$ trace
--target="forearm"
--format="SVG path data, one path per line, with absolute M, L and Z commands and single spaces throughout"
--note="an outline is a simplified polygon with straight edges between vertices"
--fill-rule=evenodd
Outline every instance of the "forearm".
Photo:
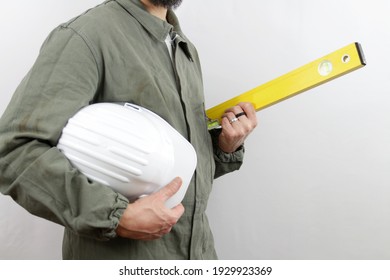
M 107 239 L 115 236 L 115 229 L 124 210 L 128 205 L 127 199 L 103 185 L 92 182 L 73 168 L 63 154 L 55 147 L 62 130 L 68 119 L 76 113 L 80 108 L 89 104 L 94 98 L 98 89 L 100 79 L 96 60 L 83 40 L 71 30 L 61 28 L 49 36 L 34 66 L 18 88 L 0 121 L 0 191 L 4 194 L 9 195 L 31 213 L 60 224 L 79 234 L 99 239 Z
M 9 195 L 19 204 L 31 213 L 69 228 L 80 235 L 84 235 L 99 239 L 111 238 L 115 236 L 115 229 L 124 210 L 128 205 L 127 199 L 116 193 L 107 187 L 91 182 L 70 165 L 68 161 L 58 149 L 34 139 L 3 155 L 0 160 L 0 190 L 4 195 Z
M 243 162 L 245 150 L 243 145 L 236 151 L 232 153 L 225 153 L 219 148 L 218 143 L 219 132 L 220 131 L 216 130 L 211 132 L 213 143 L 215 167 L 215 171 L 214 178 L 217 178 L 226 174 L 234 171 L 239 170 Z

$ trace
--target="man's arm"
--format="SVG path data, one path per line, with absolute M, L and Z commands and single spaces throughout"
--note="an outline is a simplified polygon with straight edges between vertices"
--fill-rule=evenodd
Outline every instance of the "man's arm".
M 82 37 L 69 28 L 60 27 L 50 35 L 43 46 L 36 62 L 16 91 L 8 107 L 0 120 L 0 190 L 3 194 L 12 196 L 14 200 L 31 213 L 60 224 L 79 234 L 100 239 L 112 238 L 116 236 L 115 230 L 119 222 L 120 217 L 128 205 L 127 199 L 107 187 L 89 180 L 70 164 L 63 154 L 55 147 L 62 130 L 67 120 L 77 112 L 80 108 L 89 104 L 98 90 L 99 84 L 99 72 L 96 60 L 90 48 Z
M 221 129 L 212 133 L 214 148 L 214 156 L 216 164 L 215 179 L 225 174 L 239 169 L 242 165 L 244 154 L 244 141 L 255 128 L 257 125 L 257 120 L 256 113 L 252 104 L 244 102 L 226 110 L 222 118 Z

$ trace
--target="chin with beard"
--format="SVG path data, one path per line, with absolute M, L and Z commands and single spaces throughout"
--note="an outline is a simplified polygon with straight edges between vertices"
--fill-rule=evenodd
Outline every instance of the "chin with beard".
M 182 2 L 182 0 L 149 0 L 150 3 L 156 6 L 163 7 L 168 9 L 172 8 L 174 9 L 178 7 L 179 7 Z

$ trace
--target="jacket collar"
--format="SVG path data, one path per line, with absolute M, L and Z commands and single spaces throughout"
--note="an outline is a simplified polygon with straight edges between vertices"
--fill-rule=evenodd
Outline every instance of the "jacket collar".
M 159 41 L 164 42 L 168 34 L 172 31 L 176 32 L 181 33 L 181 32 L 178 20 L 176 16 L 172 10 L 168 10 L 168 14 L 167 16 L 169 23 L 158 18 L 150 14 L 143 5 L 140 0 L 115 0 L 119 4 L 139 22 L 143 27 Z
M 115 0 L 120 5 L 140 23 L 146 30 L 160 42 L 164 42 L 167 37 L 172 31 L 179 36 L 175 36 L 175 43 L 181 47 L 190 61 L 193 61 L 193 57 L 189 48 L 188 45 L 187 39 L 181 30 L 178 19 L 173 11 L 169 8 L 167 15 L 167 21 L 164 21 L 150 14 L 143 5 L 140 0 Z

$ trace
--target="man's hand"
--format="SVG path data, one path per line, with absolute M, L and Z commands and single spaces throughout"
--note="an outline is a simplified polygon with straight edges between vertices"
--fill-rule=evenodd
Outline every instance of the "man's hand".
M 166 186 L 157 192 L 145 197 L 139 199 L 127 207 L 119 222 L 116 232 L 119 236 L 132 239 L 147 240 L 152 240 L 157 239 L 170 232 L 172 228 L 177 222 L 184 212 L 184 208 L 182 204 L 180 204 L 171 209 L 167 208 L 164 204 L 164 202 L 174 195 L 180 188 L 182 184 L 182 180 L 178 177 Z
M 222 129 L 221 133 L 219 137 L 219 148 L 223 151 L 227 153 L 231 153 L 236 151 L 244 142 L 246 138 L 253 130 L 257 125 L 256 111 L 251 103 L 243 102 L 225 111 L 225 113 L 222 118 Z

